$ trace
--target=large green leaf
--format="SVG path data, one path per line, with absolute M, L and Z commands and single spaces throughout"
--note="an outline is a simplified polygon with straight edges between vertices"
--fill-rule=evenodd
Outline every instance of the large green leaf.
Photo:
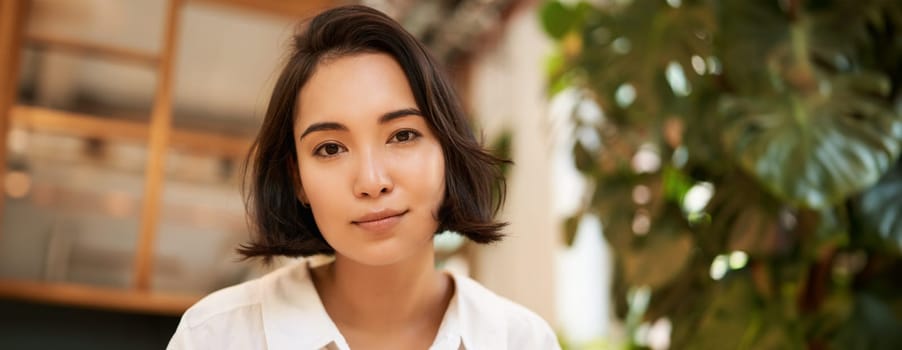
M 545 32 L 555 39 L 560 39 L 570 30 L 574 23 L 571 21 L 572 11 L 566 7 L 561 3 L 557 1 L 550 1 L 543 5 L 540 11 L 540 18 Z
M 762 97 L 737 97 L 724 100 L 722 111 L 729 123 L 724 139 L 726 147 L 734 154 L 742 168 L 755 177 L 774 194 L 794 204 L 814 208 L 826 208 L 876 183 L 894 162 L 902 147 L 902 117 L 894 111 L 886 100 L 889 89 L 888 81 L 879 74 L 849 73 L 822 80 L 819 91 L 803 95 L 786 92 Z
M 636 175 L 621 171 L 602 178 L 595 185 L 594 193 L 591 198 L 591 206 L 601 220 L 606 241 L 618 252 L 627 252 L 632 245 L 636 237 L 631 224 L 639 208 L 632 198 L 633 189 L 638 185 L 644 185 L 648 187 L 653 201 L 648 207 L 660 207 L 661 192 L 660 177 L 649 175 Z M 651 228 L 657 230 L 657 225 Z
M 858 211 L 862 215 L 864 224 L 868 229 L 872 230 L 887 239 L 893 240 L 902 248 L 902 161 L 899 161 L 895 168 L 883 177 L 878 184 L 864 192 L 858 202 Z
M 678 204 L 668 199 L 665 193 L 664 177 L 662 172 L 651 174 L 634 174 L 622 171 L 605 177 L 597 184 L 591 200 L 592 205 L 602 222 L 605 239 L 617 253 L 623 279 L 628 286 L 648 286 L 655 289 L 670 283 L 685 267 L 692 257 L 694 242 L 687 222 Z M 638 186 L 645 186 L 649 192 L 649 203 L 638 204 L 633 201 L 632 192 Z M 634 232 L 634 221 L 638 215 L 646 215 L 651 222 L 646 232 Z
M 586 14 L 593 9 L 588 3 L 579 3 L 574 6 L 569 6 L 564 4 L 559 1 L 548 1 L 540 8 L 539 15 L 544 31 L 555 39 L 561 39 L 572 30 L 581 28 Z
M 624 119 L 627 115 L 635 122 L 663 117 L 664 106 L 672 103 L 677 97 L 665 81 L 665 71 L 671 63 L 679 64 L 690 87 L 700 76 L 692 72 L 692 56 L 709 57 L 711 50 L 711 35 L 715 26 L 713 11 L 702 3 L 694 1 L 686 1 L 680 6 L 675 8 L 660 0 L 636 0 L 628 2 L 613 2 L 586 17 L 587 24 L 582 33 L 583 53 L 576 65 L 588 77 L 588 84 L 597 94 L 608 115 L 616 119 Z M 616 103 L 616 93 L 623 84 L 629 84 L 635 93 L 635 99 L 627 106 Z
M 762 305 L 760 299 L 756 296 L 750 279 L 744 274 L 734 276 L 714 287 L 703 312 L 696 324 L 674 324 L 673 348 L 688 349 L 800 349 L 805 347 L 799 329 L 792 326 L 792 322 L 777 304 Z
M 665 317 L 673 318 L 677 315 L 700 316 L 702 308 L 709 302 L 709 298 L 703 291 L 709 290 L 719 282 L 711 279 L 709 271 L 711 261 L 703 256 L 703 254 L 694 253 L 687 265 L 671 282 L 664 286 L 655 290 L 646 309 L 645 319 L 654 320 Z M 685 319 L 687 325 L 693 322 Z M 672 319 L 673 323 L 677 323 L 677 319 Z
M 897 67 L 902 54 L 902 38 L 898 34 L 902 20 L 902 2 L 895 0 L 832 0 L 829 6 L 820 6 L 811 10 L 809 14 L 812 50 L 821 57 L 834 63 L 835 68 L 842 71 L 847 71 L 853 67 L 853 62 L 866 62 L 880 66 L 882 60 L 888 60 Z M 871 57 L 874 53 L 878 53 L 879 57 Z M 886 68 L 895 68 L 888 65 Z M 837 57 L 842 62 L 837 62 Z
M 624 277 L 631 286 L 647 286 L 653 289 L 662 287 L 677 277 L 690 259 L 693 245 L 693 240 L 689 234 L 684 233 L 676 236 L 669 236 L 659 235 L 649 238 L 649 242 L 642 247 L 632 248 L 628 251 L 620 253 L 623 263 Z
M 711 216 L 711 224 L 706 231 L 709 238 L 705 240 L 706 248 L 710 251 L 716 253 L 739 250 L 755 256 L 773 256 L 786 251 L 788 242 L 780 235 L 786 235 L 780 231 L 778 215 L 780 208 L 780 203 L 770 195 L 759 191 L 753 181 L 739 171 L 727 175 L 731 179 L 716 190 L 706 209 Z
M 852 313 L 836 334 L 832 338 L 832 345 L 838 349 L 860 349 L 893 350 L 902 348 L 902 323 L 892 313 L 885 302 L 869 294 L 862 292 L 855 296 Z
M 722 62 L 726 84 L 731 91 L 745 94 L 763 91 L 769 87 L 769 74 L 765 62 L 773 47 L 786 40 L 790 23 L 780 8 L 778 1 L 723 0 L 718 3 L 719 30 L 715 38 L 717 53 Z

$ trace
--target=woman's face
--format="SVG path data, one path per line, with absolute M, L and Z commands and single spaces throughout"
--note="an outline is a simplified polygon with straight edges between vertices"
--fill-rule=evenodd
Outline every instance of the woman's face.
M 444 197 L 444 159 L 440 143 L 419 111 L 405 75 L 398 63 L 390 56 L 384 54 L 364 53 L 328 60 L 320 64 L 301 90 L 294 127 L 299 172 L 302 185 L 300 199 L 310 204 L 316 223 L 326 240 L 339 255 L 367 265 L 385 265 L 395 263 L 426 249 L 432 250 L 432 238 L 438 227 L 437 211 Z

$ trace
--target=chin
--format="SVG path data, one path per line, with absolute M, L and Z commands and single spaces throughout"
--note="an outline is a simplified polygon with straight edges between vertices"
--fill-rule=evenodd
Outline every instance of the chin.
M 359 251 L 349 254 L 342 254 L 346 258 L 353 261 L 358 264 L 368 266 L 378 267 L 379 266 L 388 266 L 396 264 L 405 260 L 406 256 L 402 256 L 401 254 L 388 251 L 381 251 L 377 252 L 371 251 Z
M 421 257 L 424 253 L 433 254 L 431 240 L 426 241 L 427 244 L 412 244 L 412 242 L 400 242 L 396 240 L 387 240 L 382 242 L 359 245 L 341 254 L 349 259 L 354 261 L 359 264 L 370 266 L 387 266 L 397 264 L 409 259 L 415 259 Z

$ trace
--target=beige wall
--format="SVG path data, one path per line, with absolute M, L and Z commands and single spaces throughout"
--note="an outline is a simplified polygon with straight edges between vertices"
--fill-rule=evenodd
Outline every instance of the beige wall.
M 511 223 L 506 232 L 510 235 L 499 244 L 477 248 L 475 265 L 472 272 L 486 287 L 533 310 L 555 326 L 554 293 L 554 254 L 560 244 L 558 226 L 552 219 L 550 181 L 550 147 L 545 88 L 544 61 L 551 47 L 541 29 L 534 4 L 520 9 L 513 16 L 498 43 L 481 53 L 475 64 L 469 98 L 477 118 L 489 142 L 504 128 L 509 128 L 514 134 L 512 159 L 516 163 L 508 177 L 508 198 L 501 217 Z

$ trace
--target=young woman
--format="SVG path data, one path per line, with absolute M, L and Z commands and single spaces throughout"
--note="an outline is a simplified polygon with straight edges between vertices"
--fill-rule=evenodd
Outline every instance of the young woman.
M 487 153 L 474 137 L 449 82 L 422 45 L 393 20 L 378 11 L 358 5 L 330 9 L 312 19 L 295 39 L 292 54 L 276 83 L 261 130 L 249 156 L 247 204 L 256 229 L 254 241 L 238 250 L 247 258 L 334 256 L 329 262 L 318 265 L 306 258 L 257 279 L 210 294 L 187 311 L 169 345 L 169 349 L 518 349 L 559 349 L 549 325 L 534 313 L 491 292 L 469 278 L 435 270 L 433 236 L 451 229 L 481 244 L 500 240 L 502 224 L 493 219 L 503 199 L 504 183 L 499 171 L 500 160 Z

